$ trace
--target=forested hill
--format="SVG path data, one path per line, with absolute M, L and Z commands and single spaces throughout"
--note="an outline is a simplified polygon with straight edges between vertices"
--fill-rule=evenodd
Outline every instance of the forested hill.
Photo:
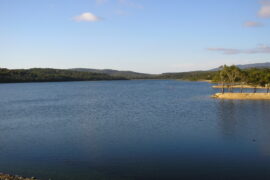
M 156 77 L 156 75 L 147 74 L 145 73 L 141 73 L 130 71 L 122 71 L 110 69 L 98 69 L 80 68 L 76 68 L 72 69 L 69 69 L 73 71 L 84 72 L 101 73 L 111 75 L 109 76 L 120 77 L 124 77 L 130 79 L 151 79 Z
M 74 71 L 85 72 L 91 72 L 102 73 L 110 75 L 116 77 L 124 77 L 128 79 L 174 79 L 189 80 L 193 81 L 202 80 L 211 80 L 213 77 L 215 73 L 216 72 L 210 71 L 195 71 L 189 72 L 169 73 L 165 73 L 156 75 L 150 74 L 141 73 L 130 71 L 122 71 L 107 69 L 102 70 L 94 69 L 81 68 L 78 68 L 74 69 L 70 69 Z
M 1 69 L 0 67 L 0 83 L 24 82 L 49 82 L 72 81 L 87 81 L 110 80 L 117 80 L 140 79 L 176 79 L 196 81 L 199 80 L 211 80 L 216 72 L 208 71 L 196 71 L 192 72 L 172 73 L 166 73 L 158 75 L 153 75 L 133 72 L 131 71 L 126 71 L 106 70 L 106 75 L 103 69 L 103 73 L 89 72 L 88 69 L 72 70 L 48 69 L 39 68 L 29 69 L 15 69 L 17 70 Z M 96 71 L 99 72 L 101 71 Z
M 110 80 L 117 80 L 140 79 L 174 79 L 195 81 L 206 80 L 213 80 L 217 73 L 218 72 L 213 70 L 207 71 L 195 71 L 189 72 L 169 73 L 165 73 L 157 75 L 147 74 L 130 71 L 105 70 L 87 69 L 82 68 L 78 69 L 70 69 L 66 70 L 54 69 L 44 69 L 40 68 L 28 69 L 19 69 L 15 70 L 3 69 L 0 68 L 0 83 L 21 82 L 37 82 L 72 81 L 87 81 Z M 250 66 L 246 65 L 244 69 L 248 70 Z M 258 68 L 258 70 L 263 70 L 263 68 Z
M 73 71 L 69 70 L 49 69 L 42 69 L 36 68 L 34 69 L 26 69 L 28 70 L 22 69 L 13 70 L 5 69 L 0 69 L 0 83 L 22 82 L 47 82 L 68 81 L 89 81 L 108 80 L 125 80 L 128 78 L 122 77 L 117 77 L 111 76 L 107 74 L 98 73 L 84 72 Z
M 117 80 L 140 79 L 175 79 L 196 81 L 201 80 L 212 80 L 216 72 L 210 71 L 198 71 L 190 72 L 170 73 L 166 73 L 157 75 L 153 75 L 133 72 L 131 71 L 114 71 L 113 69 L 111 73 L 107 72 L 107 74 L 103 73 L 89 72 L 86 68 L 84 72 L 81 68 L 81 70 L 71 70 L 49 69 L 36 68 L 32 69 L 18 69 L 14 70 L 4 69 L 0 69 L 0 83 L 24 82 L 49 82 L 72 81 L 87 81 L 110 80 Z

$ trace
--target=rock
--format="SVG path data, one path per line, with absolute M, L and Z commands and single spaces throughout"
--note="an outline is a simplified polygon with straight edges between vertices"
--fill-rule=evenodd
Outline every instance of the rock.
M 0 180 L 31 180 L 35 179 L 38 180 L 34 177 L 28 178 L 26 178 L 19 176 L 15 175 L 17 176 L 14 176 L 6 174 L 0 173 Z

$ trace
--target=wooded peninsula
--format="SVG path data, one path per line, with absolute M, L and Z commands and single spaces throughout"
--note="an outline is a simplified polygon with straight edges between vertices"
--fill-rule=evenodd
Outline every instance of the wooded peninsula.
M 270 95 L 269 91 L 270 85 L 270 69 L 266 68 L 262 69 L 253 68 L 244 70 L 242 70 L 236 66 L 229 66 L 223 65 L 220 69 L 216 74 L 213 79 L 212 81 L 221 85 L 212 87 L 216 88 L 220 88 L 222 93 L 218 93 L 212 96 L 212 97 L 216 98 L 227 99 L 270 99 Z M 266 89 L 265 93 L 257 93 L 257 89 Z M 253 93 L 251 92 L 244 92 L 245 89 L 251 89 L 249 88 L 254 88 Z M 240 89 L 240 92 L 234 92 L 234 89 Z M 225 93 L 226 89 L 228 91 Z

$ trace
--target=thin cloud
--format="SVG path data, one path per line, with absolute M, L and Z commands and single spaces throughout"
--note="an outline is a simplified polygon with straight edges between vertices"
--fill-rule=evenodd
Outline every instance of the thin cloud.
M 270 1 L 268 0 L 263 1 L 261 2 L 262 6 L 258 13 L 259 16 L 263 18 L 270 18 Z
M 141 9 L 144 8 L 141 4 L 135 3 L 134 1 L 130 0 L 115 0 L 116 2 L 122 5 L 129 6 L 129 7 Z M 109 2 L 110 1 L 112 0 L 95 0 L 97 4 L 104 4 Z
M 261 27 L 264 25 L 262 23 L 258 22 L 250 21 L 248 21 L 244 23 L 244 26 L 249 28 L 256 27 Z
M 96 3 L 99 4 L 104 4 L 108 2 L 108 0 L 96 0 Z
M 126 0 L 117 0 L 118 2 L 118 3 L 131 7 L 141 9 L 145 7 L 141 5 L 133 2 L 134 1 Z
M 270 46 L 266 45 L 261 45 L 257 47 L 252 49 L 241 49 L 225 48 L 209 48 L 206 50 L 220 52 L 227 55 L 245 54 L 270 54 Z
M 129 14 L 125 11 L 121 10 L 117 10 L 116 12 L 115 10 L 115 14 L 119 15 L 120 16 L 125 16 Z
M 86 13 L 83 13 L 80 15 L 73 17 L 73 20 L 77 22 L 95 22 L 100 21 L 103 19 L 89 12 L 84 12 Z

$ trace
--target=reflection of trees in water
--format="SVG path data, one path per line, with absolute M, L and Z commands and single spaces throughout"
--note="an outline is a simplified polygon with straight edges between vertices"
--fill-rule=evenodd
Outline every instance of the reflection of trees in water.
M 270 156 L 270 101 L 244 101 L 226 100 L 222 100 L 218 102 L 218 116 L 220 120 L 219 124 L 222 131 L 223 136 L 227 138 L 241 138 L 248 139 L 251 143 L 255 143 L 259 145 L 261 153 L 264 155 Z
M 223 135 L 226 137 L 234 136 L 235 132 L 235 127 L 237 120 L 235 116 L 235 107 L 234 101 L 227 101 L 221 100 L 218 105 L 218 114 L 220 121 L 221 119 L 220 124 L 222 131 Z

